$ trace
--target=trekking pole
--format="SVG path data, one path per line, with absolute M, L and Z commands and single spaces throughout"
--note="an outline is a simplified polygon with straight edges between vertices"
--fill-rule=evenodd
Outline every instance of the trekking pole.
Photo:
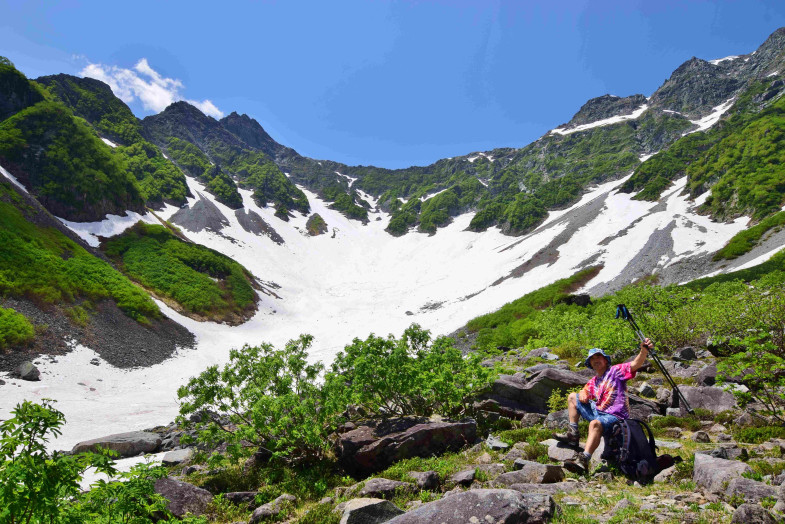
M 694 412 L 660 359 L 656 352 L 652 348 L 648 350 L 649 355 L 659 368 L 664 376 L 683 404 L 689 414 L 694 414 Z M 628 308 L 623 304 L 618 304 L 615 319 L 621 318 L 628 321 L 631 327 L 643 344 L 646 338 L 633 318 Z

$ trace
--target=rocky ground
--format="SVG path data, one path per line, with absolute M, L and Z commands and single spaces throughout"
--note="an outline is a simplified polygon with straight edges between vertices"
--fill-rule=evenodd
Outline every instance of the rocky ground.
M 314 470 L 274 467 L 262 452 L 233 469 L 213 470 L 194 461 L 194 449 L 179 444 L 184 431 L 174 426 L 108 437 L 76 445 L 75 452 L 100 444 L 126 456 L 170 450 L 164 458 L 172 476 L 156 483 L 156 490 L 171 500 L 170 510 L 177 515 L 202 513 L 212 522 L 425 522 L 672 522 L 785 522 L 785 439 L 766 438 L 766 431 L 748 414 L 738 409 L 733 396 L 715 385 L 717 373 L 714 358 L 707 352 L 684 348 L 664 362 L 698 416 L 688 416 L 684 408 L 674 408 L 670 389 L 662 386 L 662 376 L 650 367 L 629 383 L 633 416 L 648 421 L 654 431 L 660 455 L 670 453 L 679 462 L 648 480 L 634 481 L 600 459 L 602 447 L 594 454 L 588 475 L 571 474 L 561 466 L 575 451 L 551 439 L 551 431 L 565 426 L 565 410 L 547 413 L 552 392 L 583 385 L 589 374 L 544 348 L 522 355 L 512 351 L 485 363 L 502 366 L 513 373 L 500 375 L 491 393 L 476 402 L 477 418 L 458 421 L 437 419 L 401 419 L 345 425 L 335 439 L 335 458 L 320 481 L 308 481 Z
M 25 315 L 35 326 L 37 333 L 35 340 L 29 346 L 5 353 L 0 352 L 0 371 L 14 371 L 23 362 L 33 360 L 42 355 L 53 358 L 68 352 L 74 342 L 90 347 L 111 365 L 122 368 L 145 367 L 160 363 L 171 356 L 178 348 L 193 347 L 195 338 L 187 329 L 166 317 L 156 320 L 145 326 L 128 317 L 113 302 L 106 300 L 97 303 L 93 313 L 83 326 L 70 319 L 61 307 L 50 305 L 39 305 L 29 299 L 0 298 L 0 306 L 9 307 Z

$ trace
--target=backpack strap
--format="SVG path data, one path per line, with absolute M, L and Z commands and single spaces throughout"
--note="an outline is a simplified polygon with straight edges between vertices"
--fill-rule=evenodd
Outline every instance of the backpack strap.
M 658 446 L 657 446 L 651 429 L 646 422 L 638 419 L 629 419 L 637 422 L 643 429 L 644 427 L 645 432 L 648 436 L 648 441 L 651 451 L 656 458 L 657 454 Z

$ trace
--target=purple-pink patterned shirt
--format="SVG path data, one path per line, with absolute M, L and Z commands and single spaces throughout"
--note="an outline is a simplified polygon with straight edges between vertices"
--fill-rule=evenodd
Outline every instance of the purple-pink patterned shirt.
M 626 382 L 636 376 L 636 372 L 632 370 L 630 362 L 626 362 L 612 366 L 601 376 L 595 376 L 584 386 L 583 390 L 589 399 L 596 401 L 596 409 L 623 419 L 629 419 L 629 401 L 626 390 Z

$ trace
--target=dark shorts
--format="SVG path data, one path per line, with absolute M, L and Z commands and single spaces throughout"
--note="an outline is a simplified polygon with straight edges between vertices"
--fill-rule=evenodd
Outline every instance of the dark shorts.
M 619 418 L 613 415 L 597 410 L 595 402 L 591 401 L 588 403 L 581 403 L 579 400 L 576 404 L 578 412 L 582 418 L 588 421 L 599 420 L 603 429 L 603 434 L 607 434 L 613 423 L 619 420 Z

